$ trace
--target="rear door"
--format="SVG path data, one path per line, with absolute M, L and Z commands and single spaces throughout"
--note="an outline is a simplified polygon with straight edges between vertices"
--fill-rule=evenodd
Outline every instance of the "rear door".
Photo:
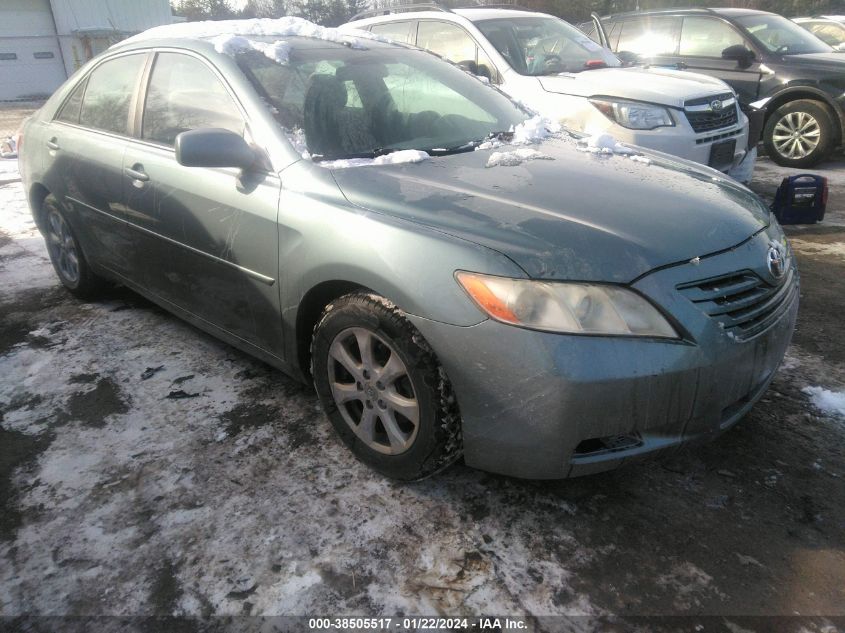
M 131 276 L 131 244 L 123 201 L 123 159 L 131 128 L 137 87 L 148 57 L 148 53 L 133 53 L 110 58 L 101 63 L 81 81 L 67 99 L 42 135 L 45 144 L 44 165 L 47 185 L 63 204 L 88 260 L 95 266 L 100 266 L 121 276 Z
M 233 168 L 201 168 L 181 166 L 175 159 L 174 140 L 180 132 L 201 128 L 223 128 L 249 137 L 247 120 L 235 96 L 219 73 L 205 58 L 186 52 L 158 51 L 152 63 L 140 111 L 139 137 L 126 148 L 123 183 L 127 212 L 131 217 L 136 248 L 135 268 L 144 272 L 143 285 L 158 297 L 247 342 L 281 356 L 282 350 L 278 281 L 279 267 L 277 216 L 280 182 L 276 175 L 267 171 L 245 173 Z

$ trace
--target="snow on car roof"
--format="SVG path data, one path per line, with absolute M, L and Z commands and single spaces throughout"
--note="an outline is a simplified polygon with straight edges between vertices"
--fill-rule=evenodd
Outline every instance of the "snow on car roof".
M 171 38 L 204 39 L 235 37 L 303 37 L 355 46 L 360 44 L 356 41 L 361 39 L 384 42 L 388 41 L 383 38 L 365 31 L 347 30 L 342 32 L 335 28 L 322 27 L 302 18 L 288 16 L 281 18 L 259 18 L 240 20 L 231 20 L 188 22 L 163 25 L 149 29 L 122 41 L 121 44 L 129 44 L 147 40 Z

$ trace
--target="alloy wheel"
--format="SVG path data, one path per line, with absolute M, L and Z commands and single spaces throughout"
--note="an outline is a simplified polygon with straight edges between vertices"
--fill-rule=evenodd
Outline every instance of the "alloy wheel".
M 776 124 L 773 131 L 772 139 L 775 149 L 783 156 L 790 159 L 802 159 L 811 154 L 819 145 L 821 138 L 821 128 L 816 118 L 806 112 L 797 111 L 785 114 Z
M 60 213 L 55 210 L 51 210 L 48 216 L 47 227 L 47 242 L 50 254 L 59 272 L 68 284 L 77 284 L 80 279 L 79 257 L 74 239 L 67 223 Z
M 329 347 L 328 378 L 333 398 L 344 420 L 359 439 L 371 449 L 383 454 L 396 455 L 408 450 L 416 438 L 420 421 L 420 407 L 406 365 L 392 345 L 376 333 L 362 327 L 352 327 L 339 332 Z

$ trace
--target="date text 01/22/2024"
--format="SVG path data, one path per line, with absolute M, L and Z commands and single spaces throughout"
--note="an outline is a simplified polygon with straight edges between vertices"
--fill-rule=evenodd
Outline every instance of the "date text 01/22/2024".
M 444 630 L 453 631 L 491 630 L 526 630 L 528 626 L 525 620 L 518 618 L 481 617 L 477 618 L 441 618 L 421 617 L 383 618 L 349 617 L 345 618 L 310 618 L 308 622 L 309 629 L 313 631 L 326 630 L 357 631 L 419 631 L 428 629 L 438 631 Z

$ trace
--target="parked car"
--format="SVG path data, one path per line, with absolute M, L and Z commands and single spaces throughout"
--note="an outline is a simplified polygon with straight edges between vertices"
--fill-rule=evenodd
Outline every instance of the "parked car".
M 554 16 L 519 10 L 480 7 L 450 10 L 438 7 L 415 11 L 411 5 L 387 10 L 374 10 L 361 15 L 386 14 L 355 20 L 342 27 L 366 30 L 378 35 L 425 48 L 490 81 L 508 95 L 572 129 L 592 133 L 609 133 L 621 141 L 665 152 L 711 166 L 725 172 L 738 167 L 748 153 L 748 121 L 737 106 L 735 92 L 721 80 L 671 70 L 626 68 L 613 53 L 595 44 L 574 27 Z M 749 180 L 756 154 L 736 172 Z
M 339 435 L 357 457 L 381 473 L 407 481 L 433 474 L 463 456 L 468 465 L 519 477 L 558 478 L 601 471 L 694 440 L 710 439 L 737 423 L 766 390 L 789 344 L 798 306 L 798 274 L 783 232 L 765 204 L 750 191 L 714 170 L 659 153 L 595 152 L 567 133 L 548 138 L 547 126 L 502 94 L 461 70 L 420 49 L 348 36 L 291 18 L 276 21 L 195 23 L 161 26 L 109 49 L 75 74 L 25 125 L 20 162 L 25 191 L 61 284 L 80 298 L 95 297 L 107 281 L 122 283 L 198 327 L 316 387 L 323 409 Z
M 649 65 L 683 68 L 723 79 L 735 89 L 743 106 L 765 105 L 767 109 L 763 137 L 768 155 L 778 164 L 793 167 L 813 166 L 826 158 L 842 143 L 845 114 L 845 57 L 834 52 L 832 48 L 788 19 L 769 12 L 728 8 L 645 11 L 601 17 L 605 38 L 596 30 L 592 37 L 605 42 L 612 50 L 636 53 Z
M 810 32 L 830 46 L 834 49 L 839 52 L 845 51 L 845 23 L 831 19 L 820 17 L 799 17 L 792 20 L 806 30 Z

